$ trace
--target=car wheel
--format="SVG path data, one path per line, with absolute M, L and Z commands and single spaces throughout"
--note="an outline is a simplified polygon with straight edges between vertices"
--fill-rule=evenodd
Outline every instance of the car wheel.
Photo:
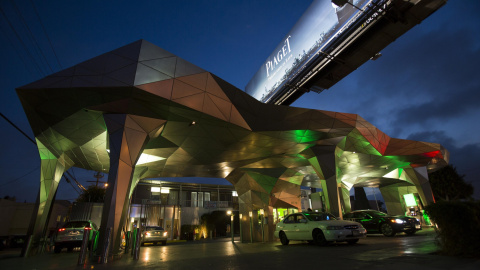
M 354 239 L 350 240 L 347 240 L 347 243 L 351 245 L 354 244 L 355 244 L 360 240 L 358 239 Z
M 328 242 L 325 237 L 322 231 L 318 229 L 313 232 L 313 237 L 315 244 L 319 245 L 320 246 L 324 246 L 328 244 Z
M 383 223 L 381 226 L 381 230 L 382 234 L 388 237 L 392 237 L 395 236 L 396 232 L 394 231 L 392 226 L 391 225 L 387 223 Z
M 285 233 L 284 232 L 280 232 L 280 240 L 283 246 L 284 245 L 288 245 L 289 243 L 289 241 Z
M 162 244 L 162 245 L 166 245 L 167 243 L 167 241 L 163 241 Z
M 60 253 L 62 249 L 62 246 L 59 246 L 55 245 L 54 249 L 54 253 Z
M 409 230 L 404 232 L 408 235 L 414 235 L 416 232 L 416 230 Z

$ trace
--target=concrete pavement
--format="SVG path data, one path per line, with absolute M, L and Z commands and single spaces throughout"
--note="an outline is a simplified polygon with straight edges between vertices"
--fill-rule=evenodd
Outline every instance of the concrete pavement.
M 435 243 L 435 234 L 432 229 L 426 229 L 413 236 L 407 236 L 400 234 L 393 238 L 389 238 L 378 235 L 370 235 L 355 245 L 350 245 L 343 243 L 335 244 L 325 247 L 314 246 L 305 242 L 293 241 L 287 246 L 282 246 L 279 241 L 268 243 L 232 243 L 229 238 L 213 240 L 191 241 L 185 243 L 169 244 L 165 246 L 146 246 L 141 248 L 140 257 L 137 262 L 129 255 L 103 265 L 90 262 L 81 266 L 76 265 L 78 258 L 79 252 L 63 252 L 59 254 L 48 253 L 28 258 L 1 256 L 5 251 L 0 252 L 0 269 L 23 269 L 27 270 L 54 269 L 250 269 L 293 269 L 297 270 L 301 268 L 370 269 L 408 270 L 419 269 L 456 269 L 467 270 L 480 269 L 480 259 L 451 257 L 438 255 Z

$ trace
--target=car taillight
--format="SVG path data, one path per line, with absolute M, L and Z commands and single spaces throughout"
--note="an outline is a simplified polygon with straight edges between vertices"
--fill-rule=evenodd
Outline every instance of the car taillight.
M 90 227 L 85 227 L 84 229 L 88 230 L 92 230 L 92 228 Z
M 60 232 L 65 231 L 65 228 L 60 228 L 58 231 Z

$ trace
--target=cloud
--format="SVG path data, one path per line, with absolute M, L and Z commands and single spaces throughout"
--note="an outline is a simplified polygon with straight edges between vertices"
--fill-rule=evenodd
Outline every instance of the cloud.
M 409 135 L 407 139 L 412 140 L 430 142 L 440 142 L 450 153 L 450 164 L 454 165 L 459 173 L 466 175 L 465 180 L 474 186 L 474 196 L 478 199 L 480 199 L 480 181 L 477 176 L 480 175 L 480 168 L 478 165 L 478 156 L 480 152 L 480 143 L 474 144 L 470 144 L 460 147 L 456 147 L 454 139 L 446 135 L 444 131 L 426 131 L 424 132 L 418 132 Z

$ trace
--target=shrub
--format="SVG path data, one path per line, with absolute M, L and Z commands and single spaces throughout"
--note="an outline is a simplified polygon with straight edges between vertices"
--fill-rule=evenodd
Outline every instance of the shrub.
M 474 202 L 448 201 L 441 201 L 427 206 L 425 210 L 437 227 L 438 239 L 442 253 L 447 255 L 464 256 L 480 256 L 480 201 Z

